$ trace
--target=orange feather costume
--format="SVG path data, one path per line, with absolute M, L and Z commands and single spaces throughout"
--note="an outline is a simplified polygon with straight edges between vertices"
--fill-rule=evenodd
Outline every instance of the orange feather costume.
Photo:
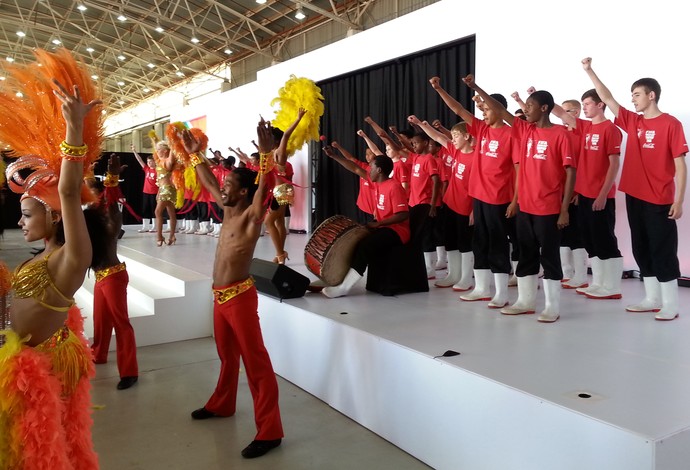
M 99 467 L 91 439 L 90 379 L 94 371 L 89 349 L 83 334 L 83 322 L 78 308 L 72 305 L 64 328 L 36 347 L 30 347 L 12 330 L 1 331 L 6 341 L 0 349 L 0 468 L 17 470 L 70 469 L 91 470 Z M 52 79 L 56 79 L 68 89 L 78 86 L 82 99 L 88 103 L 96 98 L 96 90 L 88 74 L 65 49 L 53 54 L 38 49 L 35 53 L 37 62 L 32 65 L 7 67 L 8 77 L 0 97 L 0 138 L 12 148 L 17 160 L 7 166 L 6 175 L 11 190 L 40 201 L 48 211 L 60 211 L 60 202 L 57 189 L 62 158 L 60 144 L 66 134 L 66 124 L 62 115 L 60 101 L 54 96 Z M 97 110 L 85 117 L 83 139 L 89 150 L 83 160 L 85 170 L 100 156 L 102 139 L 102 114 Z M 87 187 L 82 186 L 82 202 L 92 201 L 93 197 Z M 30 170 L 34 171 L 26 177 L 22 173 Z M 9 294 L 4 288 L 0 294 Z

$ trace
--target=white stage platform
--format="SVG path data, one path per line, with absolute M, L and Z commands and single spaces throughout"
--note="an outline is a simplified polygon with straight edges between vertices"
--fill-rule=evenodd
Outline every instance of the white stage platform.
M 657 470 L 688 469 L 690 455 L 690 289 L 680 288 L 681 318 L 672 322 L 655 322 L 652 314 L 626 314 L 624 305 L 641 299 L 644 290 L 639 280 L 625 280 L 623 300 L 593 301 L 569 291 L 562 291 L 562 318 L 554 324 L 538 324 L 535 314 L 510 318 L 486 307 L 486 303 L 461 302 L 452 290 L 433 288 L 427 293 L 388 297 L 366 292 L 363 285 L 350 296 L 334 300 L 311 292 L 302 298 L 283 301 L 260 295 L 260 314 L 265 340 L 277 373 L 431 466 L 440 469 L 556 469 Z M 135 227 L 129 227 L 119 245 L 130 269 L 133 309 L 144 312 L 132 319 L 140 345 L 211 335 L 210 275 L 217 240 L 207 236 L 178 235 L 177 246 L 156 247 L 153 234 L 138 234 Z M 302 253 L 309 236 L 290 234 L 286 248 L 291 255 L 288 266 L 314 279 L 304 266 Z M 169 288 L 161 309 L 145 310 L 147 286 L 157 279 Z M 259 240 L 256 256 L 270 260 L 275 255 L 268 235 Z M 440 357 L 446 350 L 458 351 L 460 356 Z M 179 279 L 185 290 L 173 287 Z M 538 306 L 543 305 L 543 294 L 540 290 Z

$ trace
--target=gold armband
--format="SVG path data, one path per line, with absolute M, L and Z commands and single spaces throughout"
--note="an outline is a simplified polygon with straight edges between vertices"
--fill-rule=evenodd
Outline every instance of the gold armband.
M 105 187 L 115 187 L 119 185 L 119 175 L 116 174 L 106 173 L 103 183 Z
M 63 141 L 60 144 L 60 148 L 62 155 L 68 159 L 68 160 L 73 161 L 83 158 L 86 154 L 88 150 L 88 145 L 77 146 L 73 146 Z
M 273 156 L 273 151 L 268 153 L 260 153 L 259 174 L 264 175 L 272 171 L 275 165 L 274 157 Z
M 197 153 L 192 153 L 189 155 L 190 159 L 190 163 L 192 167 L 193 168 L 194 168 L 200 164 L 201 164 L 205 163 L 204 159 Z

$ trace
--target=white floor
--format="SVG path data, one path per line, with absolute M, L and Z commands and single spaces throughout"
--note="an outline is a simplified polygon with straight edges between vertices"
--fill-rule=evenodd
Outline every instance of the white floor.
M 460 302 L 451 290 L 432 288 L 429 293 L 384 297 L 364 291 L 363 286 L 347 298 L 331 299 L 311 293 L 300 299 L 285 300 L 287 304 L 433 359 L 450 349 L 461 355 L 436 359 L 452 367 L 534 397 L 566 410 L 650 441 L 661 442 L 690 429 L 690 341 L 690 290 L 680 288 L 681 317 L 673 322 L 655 322 L 652 314 L 626 314 L 624 305 L 638 301 L 644 293 L 640 280 L 627 280 L 623 282 L 624 300 L 593 301 L 566 290 L 562 292 L 562 318 L 554 324 L 538 324 L 534 315 L 507 317 L 487 308 L 485 303 Z M 240 396 L 245 402 L 239 406 L 244 416 L 201 425 L 187 420 L 188 412 L 203 402 L 212 388 L 218 363 L 211 339 L 141 348 L 142 382 L 130 391 L 113 393 L 115 365 L 100 366 L 93 396 L 107 405 L 105 409 L 96 413 L 95 437 L 103 457 L 118 463 L 109 468 L 212 468 L 232 459 L 251 436 L 251 406 L 246 389 Z M 286 445 L 269 458 L 293 460 L 293 467 L 275 462 L 257 468 L 409 468 L 422 464 L 401 453 L 413 462 L 386 465 L 390 457 L 363 456 L 358 448 L 349 448 L 348 440 L 335 439 L 321 457 L 312 446 L 326 438 L 330 430 L 316 431 L 313 426 L 329 426 L 331 417 L 320 423 L 301 422 L 299 416 L 313 411 L 292 411 L 282 402 L 301 401 L 306 394 L 281 381 L 281 398 L 286 424 Z M 177 246 L 155 247 L 153 234 L 138 235 L 131 226 L 121 243 L 210 276 L 216 241 L 206 236 L 178 235 Z M 286 248 L 290 255 L 288 266 L 313 278 L 303 265 L 303 248 L 309 236 L 290 234 Z M 257 246 L 257 258 L 270 259 L 275 255 L 269 237 L 262 237 Z M 136 446 L 138 455 L 124 457 L 122 449 Z M 343 417 L 312 397 L 319 406 L 339 417 Z M 328 465 L 313 459 L 333 457 Z M 132 422 L 136 424 L 137 433 L 126 431 Z M 186 456 L 201 465 L 184 464 Z M 538 292 L 538 307 L 543 303 L 543 291 Z M 690 459 L 687 447 L 679 452 Z M 119 445 L 104 445 L 114 439 Z M 158 410 L 152 417 L 147 410 Z M 580 398 L 583 392 L 592 398 Z

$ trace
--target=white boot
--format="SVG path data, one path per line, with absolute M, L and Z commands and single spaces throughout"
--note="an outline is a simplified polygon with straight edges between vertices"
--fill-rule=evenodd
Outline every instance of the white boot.
M 349 292 L 363 277 L 354 269 L 350 268 L 344 279 L 342 283 L 336 286 L 324 287 L 321 292 L 326 296 L 330 298 L 334 298 L 344 296 L 346 296 Z
M 466 301 L 486 301 L 491 300 L 490 290 L 492 273 L 491 273 L 490 269 L 476 269 L 474 272 L 475 286 L 473 291 L 466 294 L 461 295 L 459 299 Z
M 508 284 L 509 287 L 513 287 L 517 286 L 517 278 L 516 271 L 518 263 L 518 261 L 512 261 L 511 259 L 512 273 L 512 274 L 509 279 Z
M 451 287 L 461 279 L 462 260 L 462 256 L 459 250 L 452 250 L 447 252 L 447 257 L 448 271 L 447 275 L 444 279 L 436 281 L 434 285 L 442 288 Z
M 538 318 L 539 322 L 549 323 L 557 321 L 559 319 L 560 307 L 560 299 L 561 283 L 557 280 L 543 279 L 543 283 L 545 298 L 545 307 Z
M 163 227 L 163 233 L 170 233 L 170 222 L 168 221 L 166 221 Z
M 462 292 L 471 289 L 473 285 L 474 263 L 474 257 L 473 252 L 469 252 L 461 253 L 461 262 L 460 279 L 453 286 L 453 290 L 457 292 Z
M 578 249 L 572 250 L 572 258 L 573 274 L 568 281 L 563 282 L 563 288 L 568 289 L 575 289 L 588 286 L 587 269 L 587 254 L 585 248 L 580 248 Z
M 218 223 L 213 223 L 213 230 L 208 234 L 209 236 L 218 237 L 220 233 L 220 224 Z
M 195 233 L 195 234 L 200 235 L 207 235 L 211 230 L 210 225 L 211 225 L 210 221 L 202 221 L 204 222 L 200 222 L 200 227 Z
M 435 266 L 437 261 L 437 257 L 436 252 L 424 252 L 424 256 L 427 275 L 427 279 L 435 279 Z
M 597 299 L 622 299 L 621 287 L 623 264 L 623 257 L 619 257 L 599 261 L 603 267 L 603 285 L 593 292 L 586 291 L 585 294 L 588 298 Z M 594 264 L 592 264 L 593 268 L 593 276 L 594 274 Z
M 560 255 L 561 263 L 563 274 L 563 281 L 569 280 L 574 274 L 573 270 L 572 261 L 572 250 L 568 247 L 560 247 Z
M 284 218 L 285 222 L 286 234 L 289 234 L 290 232 L 290 216 L 287 216 Z
M 660 282 L 660 286 L 662 303 L 662 308 L 655 316 L 655 320 L 666 321 L 673 320 L 679 316 L 679 294 L 678 290 L 679 288 L 677 279 L 665 282 Z
M 148 231 L 150 233 L 155 233 L 156 231 L 156 220 L 154 217 L 151 222 L 151 226 Z
M 194 234 L 200 227 L 199 221 L 196 219 L 192 219 L 194 220 L 189 220 L 189 225 L 187 229 L 184 233 L 189 234 Z
M 538 283 L 538 275 L 527 275 L 529 276 L 518 277 L 518 300 L 512 305 L 502 308 L 500 313 L 507 315 L 534 314 L 536 307 L 536 298 Z
M 644 277 L 643 280 L 645 291 L 645 298 L 640 303 L 627 306 L 625 311 L 634 312 L 657 312 L 662 308 L 661 297 L 661 289 L 660 284 L 656 277 L 651 276 L 649 277 Z
M 592 273 L 592 281 L 588 287 L 580 287 L 576 289 L 576 292 L 583 295 L 594 294 L 601 288 L 603 287 L 604 281 L 604 275 L 605 268 L 604 261 L 597 257 L 590 258 L 590 262 Z
M 436 270 L 441 270 L 446 269 L 448 263 L 447 256 L 446 248 L 443 246 L 437 246 L 436 249 L 437 257 L 437 261 L 435 267 Z
M 149 231 L 150 229 L 150 223 L 149 219 L 144 218 L 142 221 L 142 228 L 138 230 L 138 233 L 144 233 Z
M 495 295 L 491 300 L 488 305 L 489 308 L 502 308 L 508 306 L 508 283 L 510 275 L 506 273 L 494 273 Z

